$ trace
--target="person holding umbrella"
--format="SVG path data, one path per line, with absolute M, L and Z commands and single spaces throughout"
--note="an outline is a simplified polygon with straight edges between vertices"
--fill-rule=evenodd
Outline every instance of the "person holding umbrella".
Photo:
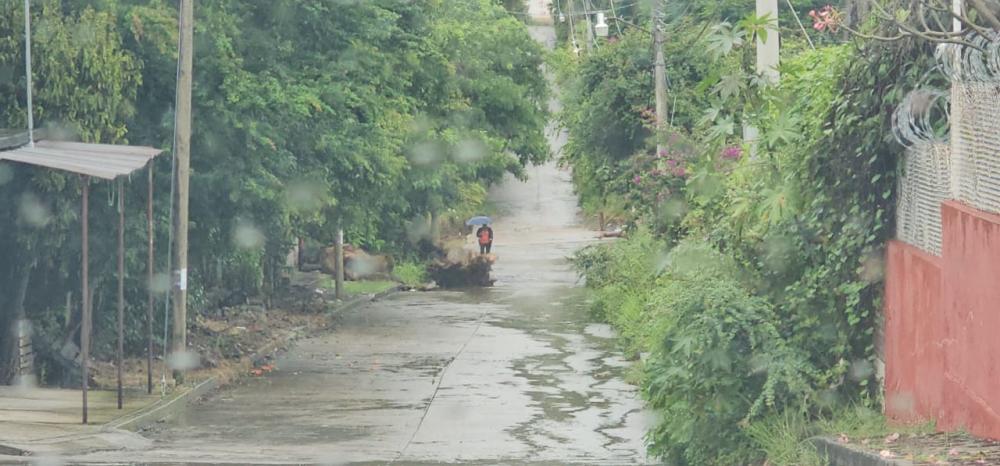
M 479 229 L 476 231 L 476 235 L 480 249 L 480 254 L 489 254 L 491 251 L 492 244 L 494 237 L 494 233 L 492 229 L 489 225 L 491 221 L 490 217 L 481 216 L 479 217 L 474 217 L 466 222 L 467 225 L 481 225 Z

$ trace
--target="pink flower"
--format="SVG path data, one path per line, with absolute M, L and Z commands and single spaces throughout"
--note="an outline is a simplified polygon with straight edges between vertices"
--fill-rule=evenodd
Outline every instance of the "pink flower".
M 682 177 L 682 178 L 686 176 L 686 171 L 684 167 L 678 166 L 672 170 L 673 175 L 678 177 Z
M 677 167 L 678 165 L 677 161 L 672 159 L 670 159 L 666 161 L 667 166 L 672 169 Z
M 633 179 L 633 183 L 638 185 L 639 184 L 642 182 L 642 178 L 640 175 L 636 175 Z
M 668 156 L 668 154 L 667 150 L 663 149 L 661 149 L 658 153 L 658 157 L 663 158 Z
M 721 154 L 721 158 L 728 160 L 738 160 L 742 155 L 742 148 L 735 146 L 731 146 L 724 148 Z
M 809 13 L 809 15 L 813 20 L 814 24 L 813 25 L 814 29 L 821 31 L 828 29 L 835 33 L 842 19 L 842 15 L 829 4 L 818 11 L 812 9 Z

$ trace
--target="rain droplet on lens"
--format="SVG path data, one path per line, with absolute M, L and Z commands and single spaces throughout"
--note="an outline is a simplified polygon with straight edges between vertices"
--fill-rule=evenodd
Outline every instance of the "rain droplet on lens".
M 169 291 L 171 287 L 170 275 L 166 273 L 157 273 L 153 275 L 151 282 L 148 285 L 151 290 L 155 293 L 165 293 Z
M 0 163 L 0 187 L 8 183 L 13 180 L 14 175 L 12 167 L 8 164 L 4 163 Z
M 411 161 L 417 165 L 429 165 L 440 161 L 443 152 L 440 146 L 433 142 L 428 141 L 417 144 L 411 148 L 408 154 Z
M 886 403 L 889 411 L 895 414 L 915 414 L 915 403 L 913 395 L 909 392 L 901 392 L 897 393 L 894 393 L 887 396 Z
M 44 227 L 49 223 L 51 216 L 47 207 L 32 193 L 26 193 L 21 198 L 19 204 L 19 218 L 27 225 L 31 227 L 38 228 Z
M 430 220 L 424 216 L 417 216 L 406 223 L 407 238 L 411 244 L 416 244 L 423 240 L 429 240 L 431 237 L 431 227 Z
M 885 263 L 883 256 L 881 254 L 873 252 L 863 261 L 861 269 L 860 279 L 868 283 L 875 283 L 881 281 L 884 275 Z
M 348 272 L 357 277 L 366 277 L 375 273 L 377 266 L 376 262 L 374 258 L 366 255 L 357 255 L 350 262 L 345 265 L 345 268 Z
M 481 141 L 477 139 L 466 139 L 461 141 L 456 145 L 454 155 L 455 160 L 460 163 L 472 163 L 485 158 L 488 152 L 487 146 Z
M 859 382 L 868 379 L 874 372 L 874 368 L 871 362 L 867 360 L 859 359 L 852 363 L 849 368 L 848 375 L 851 380 Z
M 166 363 L 171 370 L 191 370 L 200 367 L 200 355 L 197 353 L 189 350 L 176 353 L 169 354 L 166 359 Z
M 265 242 L 265 235 L 254 225 L 245 221 L 239 221 L 236 226 L 233 234 L 236 245 L 241 248 L 248 249 L 258 249 L 263 247 Z
M 679 221 L 687 214 L 688 208 L 687 204 L 685 200 L 676 196 L 672 196 L 660 204 L 660 209 L 663 216 L 666 220 L 673 222 Z
M 326 193 L 321 184 L 309 182 L 299 182 L 290 184 L 286 192 L 286 199 L 287 203 L 291 209 L 302 212 L 307 212 L 319 210 L 323 205 L 324 200 L 326 197 Z

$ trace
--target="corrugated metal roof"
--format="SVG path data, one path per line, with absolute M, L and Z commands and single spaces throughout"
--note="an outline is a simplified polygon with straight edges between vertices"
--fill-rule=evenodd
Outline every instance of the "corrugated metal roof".
M 54 169 L 111 180 L 123 175 L 127 175 L 146 166 L 150 160 L 160 154 L 162 150 L 144 146 L 136 146 L 82 143 L 42 140 L 35 143 L 34 147 L 26 146 L 7 151 L 0 151 L 0 159 Z

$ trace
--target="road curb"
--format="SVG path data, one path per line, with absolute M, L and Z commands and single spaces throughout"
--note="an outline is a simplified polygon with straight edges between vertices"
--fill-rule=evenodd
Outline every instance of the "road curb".
M 815 437 L 810 440 L 816 447 L 820 454 L 826 457 L 830 466 L 913 466 L 912 462 L 901 459 L 883 458 L 875 454 L 841 442 L 829 437 Z
M 341 313 L 353 311 L 366 304 L 377 301 L 402 291 L 404 287 L 403 285 L 398 285 L 387 290 L 377 293 L 364 295 L 356 297 L 344 302 L 333 310 L 334 313 Z
M 205 395 L 219 386 L 217 378 L 213 377 L 199 383 L 189 389 L 162 399 L 151 405 L 136 412 L 105 424 L 101 430 L 123 430 L 135 432 L 143 429 L 144 427 L 171 419 L 191 401 Z

